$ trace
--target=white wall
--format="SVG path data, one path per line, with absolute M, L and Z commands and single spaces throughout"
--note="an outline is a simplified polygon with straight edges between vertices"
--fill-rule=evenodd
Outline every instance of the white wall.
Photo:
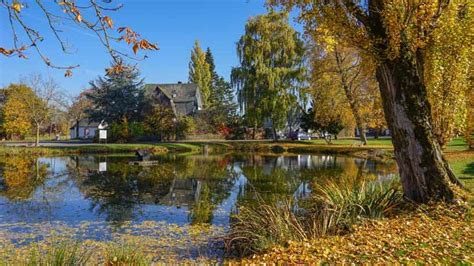
M 90 139 L 94 138 L 97 128 L 95 127 L 79 127 L 79 134 L 80 135 L 76 136 L 76 129 L 75 127 L 71 129 L 70 134 L 71 139 L 79 138 L 82 139 Z

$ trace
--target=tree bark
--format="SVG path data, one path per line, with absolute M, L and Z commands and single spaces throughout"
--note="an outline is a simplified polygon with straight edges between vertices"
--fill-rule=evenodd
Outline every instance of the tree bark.
M 366 129 L 365 128 L 362 124 L 362 123 L 361 119 L 357 119 L 356 117 L 356 123 L 359 133 L 359 137 L 361 142 L 363 146 L 367 145 Z
M 38 124 L 36 124 L 36 142 L 35 146 L 37 147 L 39 146 L 40 130 L 40 125 Z
M 76 120 L 76 129 L 75 127 L 76 133 L 75 138 L 78 139 L 79 139 L 80 127 L 79 129 L 80 121 L 81 120 Z
M 275 127 L 272 126 L 273 141 L 274 140 L 276 143 L 278 140 L 277 131 Z
M 377 67 L 376 74 L 380 88 L 386 120 L 392 135 L 392 141 L 394 145 L 396 160 L 398 164 L 401 181 L 406 199 L 416 202 L 425 203 L 434 200 L 441 200 L 452 201 L 454 194 L 449 185 L 450 182 L 460 184 L 453 173 L 443 155 L 441 147 L 433 133 L 432 126 L 431 110 L 425 85 L 423 81 L 423 63 L 420 51 L 415 60 L 402 57 L 403 53 L 399 58 L 392 60 L 384 60 Z

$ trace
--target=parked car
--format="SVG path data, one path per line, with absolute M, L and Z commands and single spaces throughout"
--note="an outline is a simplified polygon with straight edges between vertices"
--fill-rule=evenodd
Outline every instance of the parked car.
M 290 132 L 289 138 L 292 140 L 311 140 L 311 135 L 305 132 L 292 132 L 291 134 Z

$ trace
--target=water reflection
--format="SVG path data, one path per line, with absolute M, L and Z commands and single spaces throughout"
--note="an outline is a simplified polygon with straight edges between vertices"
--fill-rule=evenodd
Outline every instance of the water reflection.
M 134 157 L 118 156 L 77 156 L 50 158 L 8 157 L 0 158 L 0 205 L 2 209 L 0 216 L 0 223 L 31 222 L 51 222 L 60 221 L 72 225 L 87 222 L 106 221 L 112 228 L 119 228 L 130 222 L 135 223 L 152 220 L 180 224 L 210 223 L 227 227 L 232 213 L 241 205 L 258 204 L 257 198 L 270 202 L 278 201 L 286 197 L 305 198 L 310 194 L 312 184 L 331 178 L 386 178 L 397 171 L 393 163 L 384 164 L 355 158 L 333 155 L 266 156 L 255 154 L 240 154 L 238 155 L 197 155 L 187 156 L 171 155 L 154 158 L 159 164 L 147 167 L 128 165 Z

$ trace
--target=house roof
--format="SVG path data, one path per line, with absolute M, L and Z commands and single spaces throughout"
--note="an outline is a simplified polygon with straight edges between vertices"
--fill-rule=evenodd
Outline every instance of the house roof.
M 157 87 L 161 91 L 171 100 L 176 103 L 181 102 L 192 102 L 196 100 L 196 96 L 198 89 L 197 84 L 187 83 L 178 83 L 176 84 L 145 84 L 145 91 L 152 96 L 154 91 Z
M 157 95 L 157 90 L 163 93 L 165 97 L 169 99 L 171 106 L 175 115 L 188 115 L 193 113 L 197 109 L 202 108 L 202 99 L 200 93 L 199 88 L 197 84 L 187 83 L 189 84 L 181 83 L 175 84 L 149 84 L 145 85 L 145 96 L 150 99 L 154 99 Z
M 88 119 L 83 119 L 79 121 L 79 127 L 98 127 L 100 124 L 100 122 L 95 122 L 91 121 Z M 72 129 L 76 127 L 76 123 L 74 123 L 71 127 L 70 129 Z

